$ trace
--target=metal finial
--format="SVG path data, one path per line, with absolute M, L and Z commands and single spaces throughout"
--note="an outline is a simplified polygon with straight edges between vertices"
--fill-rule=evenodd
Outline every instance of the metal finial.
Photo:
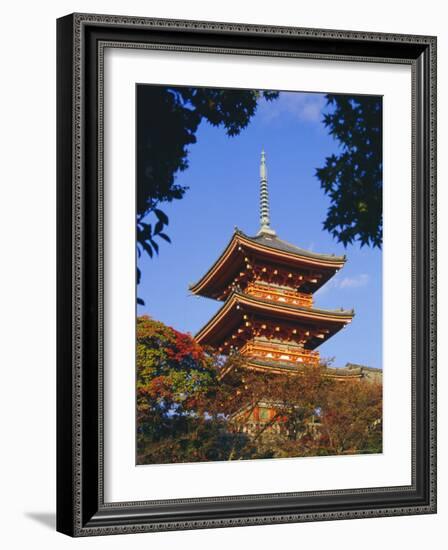
M 264 234 L 271 235 L 275 235 L 275 231 L 270 228 L 270 223 L 269 200 L 267 178 L 266 156 L 263 148 L 261 153 L 260 176 L 260 229 L 258 235 Z

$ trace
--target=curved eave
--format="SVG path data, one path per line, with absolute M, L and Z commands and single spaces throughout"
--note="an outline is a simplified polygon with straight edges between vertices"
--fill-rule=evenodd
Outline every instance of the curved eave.
M 291 266 L 297 269 L 301 268 L 319 270 L 323 271 L 325 275 L 321 283 L 316 285 L 315 291 L 319 288 L 338 270 L 342 267 L 346 261 L 345 257 L 321 255 L 305 251 L 288 251 L 257 242 L 240 231 L 236 231 L 224 251 L 207 272 L 198 282 L 190 286 L 190 291 L 194 294 L 211 297 L 223 290 L 228 285 L 239 268 L 244 263 L 243 256 L 239 254 L 238 247 L 244 247 L 245 251 L 254 253 L 270 262 Z
M 287 374 L 298 375 L 303 374 L 304 370 L 307 366 L 303 364 L 297 365 L 278 362 L 271 362 L 248 358 L 244 363 L 243 367 L 253 371 L 268 372 L 274 374 Z M 327 378 L 338 380 L 358 380 L 364 377 L 361 369 L 356 369 L 334 368 L 328 367 L 321 370 L 322 375 Z M 221 380 L 235 367 L 227 367 L 220 375 Z M 317 367 L 312 367 L 308 366 L 310 368 L 315 368 Z
M 255 370 L 262 370 L 275 373 L 280 372 L 296 374 L 302 374 L 307 366 L 302 364 L 298 365 L 271 362 L 248 359 L 247 364 L 248 368 L 252 368 Z M 363 377 L 363 375 L 360 369 L 349 371 L 343 368 L 334 368 L 328 367 L 320 371 L 324 377 L 340 380 L 348 380 L 359 379 Z M 317 368 L 315 367 L 308 367 L 309 368 Z
M 264 300 L 245 294 L 233 292 L 224 304 L 201 330 L 195 336 L 196 340 L 203 345 L 219 346 L 224 339 L 240 324 L 243 313 L 251 313 L 267 319 L 281 320 L 302 325 L 315 325 L 327 327 L 331 329 L 328 337 L 311 345 L 309 349 L 317 347 L 339 330 L 351 322 L 354 315 L 354 311 L 333 311 L 301 307 Z
M 220 275 L 229 272 L 229 266 L 231 266 L 233 261 L 237 259 L 238 254 L 234 254 L 238 251 L 239 242 L 238 241 L 238 234 L 236 231 L 232 236 L 228 244 L 221 255 L 199 281 L 189 287 L 190 290 L 193 294 L 211 297 L 211 289 L 215 286 L 215 282 L 219 282 Z M 220 286 L 225 287 L 225 282 Z
M 285 242 L 277 237 L 263 237 L 264 241 L 260 242 L 261 237 L 250 237 L 238 230 L 236 233 L 245 244 L 250 243 L 255 247 L 258 247 L 263 250 L 268 250 L 274 254 L 280 253 L 286 257 L 299 259 L 303 262 L 322 267 L 329 267 L 338 268 L 343 266 L 346 260 L 345 256 L 337 256 L 325 254 L 320 254 L 305 250 Z M 273 242 L 267 244 L 266 240 Z M 281 248 L 286 245 L 288 249 Z M 277 242 L 277 247 L 272 243 Z

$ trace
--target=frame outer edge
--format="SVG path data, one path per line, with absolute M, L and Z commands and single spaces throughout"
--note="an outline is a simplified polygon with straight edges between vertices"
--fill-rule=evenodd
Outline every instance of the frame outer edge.
M 73 284 L 72 273 L 73 265 L 72 242 L 73 237 L 72 218 L 73 205 L 72 188 L 72 180 L 73 158 L 72 145 L 73 122 L 72 118 L 73 106 L 72 92 L 73 88 L 72 62 L 73 58 L 73 16 L 67 16 L 57 21 L 57 295 L 57 462 L 57 516 L 56 527 L 58 531 L 73 536 L 74 501 L 73 478 L 74 471 L 73 450 L 74 444 L 72 422 L 74 411 L 72 404 L 74 387 L 72 378 L 74 374 L 72 348 L 73 339 L 72 328 L 72 292 Z
M 364 31 L 299 27 L 276 25 L 255 24 L 198 20 L 170 19 L 120 15 L 100 14 L 77 12 L 72 14 L 78 24 L 98 24 L 103 26 L 142 27 L 165 30 L 172 30 L 211 31 L 219 33 L 259 34 L 275 36 L 289 36 L 296 37 L 352 40 L 367 41 L 381 41 L 394 43 L 429 44 L 437 39 L 433 35 L 418 35 Z
M 408 514 L 422 514 L 435 512 L 435 335 L 435 255 L 436 251 L 435 236 L 435 118 L 436 82 L 435 77 L 436 39 L 432 37 L 268 26 L 139 18 L 133 17 L 84 14 L 74 14 L 58 20 L 58 112 L 58 218 L 58 465 L 58 530 L 72 536 L 84 536 L 184 529 L 198 529 L 249 525 L 390 516 Z M 148 28 L 239 33 L 285 35 L 296 37 L 368 41 L 379 41 L 416 44 L 429 47 L 430 62 L 428 70 L 430 91 L 429 131 L 426 136 L 432 143 L 427 173 L 430 187 L 428 218 L 430 238 L 429 264 L 426 271 L 429 275 L 429 374 L 430 386 L 428 407 L 430 423 L 429 446 L 429 502 L 423 505 L 390 508 L 291 514 L 204 520 L 169 521 L 140 524 L 119 524 L 108 527 L 83 524 L 82 515 L 82 338 L 82 229 L 83 225 L 82 194 L 82 169 L 83 157 L 82 112 L 83 97 L 82 34 L 83 26 L 90 23 L 103 26 L 139 26 Z M 67 403 L 71 403 L 71 419 L 67 420 Z M 70 289 L 68 285 L 68 265 L 70 265 Z M 71 442 L 66 438 L 69 423 Z M 71 367 L 69 376 L 66 363 L 69 359 Z M 73 183 L 69 193 L 67 180 Z M 67 115 L 67 102 L 71 106 Z

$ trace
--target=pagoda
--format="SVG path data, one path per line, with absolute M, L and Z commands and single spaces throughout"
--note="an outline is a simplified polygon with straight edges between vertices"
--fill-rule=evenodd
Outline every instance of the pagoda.
M 193 294 L 224 302 L 222 306 L 196 335 L 196 339 L 199 344 L 212 347 L 225 356 L 237 350 L 244 359 L 245 367 L 255 370 L 268 370 L 273 373 L 298 372 L 305 366 L 317 366 L 321 364 L 318 347 L 351 322 L 354 315 L 353 311 L 320 309 L 314 306 L 313 294 L 344 266 L 347 257 L 315 253 L 302 249 L 279 238 L 270 225 L 266 160 L 264 150 L 261 155 L 260 176 L 260 228 L 256 236 L 251 237 L 236 228 L 225 250 L 200 280 L 189 288 Z M 348 375 L 341 369 L 331 369 L 335 377 Z M 353 370 L 350 377 L 358 375 Z

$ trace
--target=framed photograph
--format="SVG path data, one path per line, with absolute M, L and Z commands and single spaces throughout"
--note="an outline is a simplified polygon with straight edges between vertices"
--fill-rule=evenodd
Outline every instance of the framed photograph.
M 436 512 L 436 262 L 436 37 L 81 14 L 73 14 L 57 20 L 58 58 L 58 453 L 57 530 L 72 536 L 81 536 L 431 513 Z

